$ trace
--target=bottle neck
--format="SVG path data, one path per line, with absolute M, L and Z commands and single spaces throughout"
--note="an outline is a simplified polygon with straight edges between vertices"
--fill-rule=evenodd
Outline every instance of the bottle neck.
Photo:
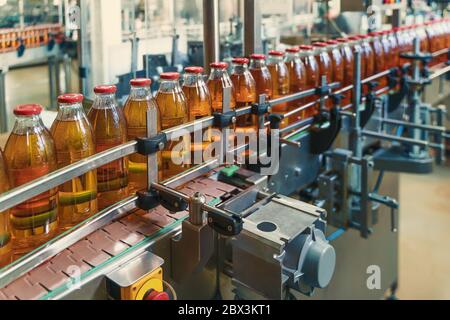
M 201 87 L 199 86 L 204 86 L 205 84 L 202 74 L 189 73 L 185 73 L 184 78 L 184 86 L 188 86 L 192 87 L 196 86 Z
M 229 76 L 227 70 L 225 69 L 212 68 L 211 71 L 210 75 L 209 80 L 216 80 L 229 78 Z
M 130 99 L 135 100 L 149 100 L 151 97 L 151 90 L 149 86 L 143 86 L 145 87 L 140 86 L 140 87 L 135 86 L 131 86 L 130 97 Z
M 95 98 L 94 103 L 91 108 L 100 109 L 109 109 L 116 108 L 117 106 L 114 94 L 97 94 Z
M 281 64 L 285 61 L 283 61 L 283 56 L 269 56 L 268 61 L 268 65 L 274 65 Z
M 296 60 L 300 59 L 300 55 L 297 53 L 293 53 L 287 52 L 289 53 L 286 53 L 285 57 L 285 61 L 288 62 L 296 61 Z
M 16 116 L 16 121 L 14 127 L 12 131 L 15 134 L 21 135 L 28 134 L 34 134 L 42 132 L 45 128 L 45 127 L 40 116 L 41 115 L 35 115 L 31 116 Z
M 261 69 L 266 68 L 266 62 L 267 61 L 263 60 L 252 59 L 250 63 L 250 68 L 253 69 Z
M 234 64 L 233 67 L 233 74 L 245 74 L 249 69 L 247 64 Z
M 59 110 L 56 119 L 64 121 L 65 120 L 78 120 L 85 116 L 83 108 L 81 103 L 77 103 L 75 104 L 60 104 L 59 106 Z
M 159 92 L 165 93 L 176 92 L 180 92 L 181 90 L 178 80 L 168 80 L 162 79 L 160 85 Z

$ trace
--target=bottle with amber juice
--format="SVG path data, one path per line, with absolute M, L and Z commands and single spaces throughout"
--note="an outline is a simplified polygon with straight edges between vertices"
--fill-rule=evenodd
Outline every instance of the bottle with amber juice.
M 211 116 L 212 112 L 212 105 L 210 92 L 204 80 L 203 74 L 204 70 L 202 67 L 193 66 L 184 68 L 185 72 L 183 78 L 184 79 L 182 89 L 186 99 L 189 117 L 189 121 L 193 121 L 205 117 Z M 191 160 L 195 159 L 196 152 L 198 154 L 206 149 L 211 142 L 211 128 L 205 128 L 202 132 L 201 141 L 195 141 L 196 136 L 194 132 L 191 135 L 191 144 L 190 148 L 191 152 Z M 198 162 L 193 164 L 199 164 Z
M 299 47 L 300 51 L 299 55 L 305 67 L 306 76 L 306 80 L 305 89 L 308 90 L 317 88 L 319 86 L 319 82 L 320 74 L 319 65 L 314 53 L 314 47 L 310 45 L 300 45 Z M 305 111 L 304 117 L 309 117 L 314 116 L 317 112 L 316 105 L 306 110 Z M 310 103 L 318 99 L 319 98 L 315 95 L 305 98 L 305 102 Z
M 289 93 L 294 94 L 306 90 L 306 69 L 304 64 L 301 59 L 299 54 L 300 50 L 299 47 L 294 47 L 286 49 L 285 60 L 284 60 L 289 72 Z M 305 115 L 305 110 L 289 117 L 289 123 L 294 123 L 299 120 L 303 119 Z M 301 106 L 305 101 L 304 99 L 298 99 L 289 103 L 289 111 L 293 110 Z
M 139 78 L 130 80 L 130 94 L 125 104 L 123 112 L 127 122 L 127 140 L 131 141 L 137 138 L 147 137 L 147 112 L 152 110 L 158 114 L 158 110 L 156 103 L 152 96 L 150 87 L 152 83 L 150 79 L 144 78 Z M 133 193 L 147 188 L 147 157 L 136 153 L 129 156 L 128 163 L 129 192 Z M 160 132 L 161 130 L 159 115 L 158 115 L 154 130 L 156 132 Z M 160 166 L 161 160 L 161 155 L 158 153 L 158 161 Z M 159 171 L 159 179 L 162 179 L 161 171 Z
M 0 268 L 5 266 L 12 262 L 12 249 L 11 234 L 9 222 L 9 210 L 5 210 L 7 211 L 0 212 Z M 7 175 L 6 165 L 4 159 L 2 151 L 0 149 L 0 195 L 9 190 L 9 179 Z
M 115 97 L 117 89 L 115 85 L 102 85 L 94 88 L 94 92 L 96 96 L 93 104 L 88 114 L 88 118 L 92 126 L 95 138 L 96 153 L 98 153 L 123 144 L 127 141 L 127 127 L 125 117 L 122 110 L 117 104 Z M 124 157 L 103 166 L 97 169 L 98 207 L 102 210 L 114 204 L 128 196 L 128 158 Z
M 59 110 L 56 118 L 50 130 L 55 143 L 58 169 L 62 168 L 95 154 L 95 146 L 92 128 L 84 112 L 82 104 L 83 100 L 83 95 L 79 94 L 66 94 L 58 97 Z M 74 226 L 97 212 L 97 180 L 96 171 L 94 170 L 64 183 L 58 187 L 59 224 L 60 228 L 64 230 Z
M 16 122 L 5 147 L 5 158 L 8 170 L 10 188 L 16 188 L 50 173 L 56 169 L 57 165 L 55 145 L 50 133 L 43 123 L 41 118 L 42 106 L 34 104 L 17 106 L 14 110 Z M 55 236 L 58 227 L 57 188 L 52 189 L 18 205 L 10 210 L 10 222 L 13 239 L 14 254 L 18 256 L 29 252 L 43 244 Z
M 160 86 L 156 96 L 156 100 L 160 115 L 161 123 L 161 129 L 163 130 L 178 126 L 188 122 L 188 110 L 186 98 L 179 83 L 180 74 L 175 72 L 169 72 L 160 74 Z M 164 180 L 181 173 L 190 167 L 182 160 L 190 150 L 188 143 L 189 137 L 182 137 L 176 141 L 170 141 L 162 153 L 162 175 Z
M 258 98 L 261 95 L 266 95 L 266 100 L 272 99 L 273 93 L 273 86 L 272 84 L 273 80 L 270 72 L 266 64 L 266 58 L 264 54 L 252 54 L 250 57 L 250 61 L 249 70 L 253 77 L 255 81 L 256 85 L 256 94 Z
M 289 71 L 284 61 L 284 53 L 280 51 L 273 50 L 269 52 L 268 62 L 267 60 L 267 66 L 270 72 L 272 80 L 272 98 L 275 99 L 283 97 L 289 95 L 290 89 L 290 84 Z M 272 107 L 272 112 L 280 114 L 284 114 L 288 112 L 288 103 L 281 103 Z M 287 117 L 281 121 L 280 128 L 286 127 L 289 122 Z
M 234 88 L 234 95 L 237 108 L 241 108 L 249 106 L 258 101 L 256 90 L 256 83 L 248 68 L 249 60 L 246 58 L 233 58 L 232 63 L 232 72 L 230 77 Z M 245 132 L 249 130 L 256 130 L 258 125 L 258 120 L 256 115 L 248 114 L 237 118 L 237 129 Z

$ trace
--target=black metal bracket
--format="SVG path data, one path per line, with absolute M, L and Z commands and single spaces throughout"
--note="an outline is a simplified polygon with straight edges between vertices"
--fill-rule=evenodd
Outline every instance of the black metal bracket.
M 388 100 L 388 111 L 389 113 L 393 112 L 398 109 L 398 108 L 407 95 L 409 91 L 410 87 L 408 82 L 408 78 L 405 74 L 400 80 L 400 91 L 399 89 L 396 93 L 390 94 L 389 93 Z
M 332 90 L 332 88 L 327 84 L 323 86 L 321 86 L 316 88 L 316 95 L 323 97 L 324 96 L 329 96 Z
M 270 114 L 268 118 L 269 118 L 270 124 L 270 129 L 274 130 L 279 129 L 280 129 L 280 125 L 284 118 L 284 115 L 280 114 Z
M 381 101 L 380 100 L 372 90 L 366 97 L 365 109 L 364 110 L 360 112 L 360 127 L 363 128 L 365 127 L 371 118 L 375 110 L 375 106 L 377 101 Z
M 401 53 L 400 56 L 401 58 L 409 60 L 414 60 L 423 62 L 426 66 L 432 59 L 432 55 L 428 53 L 422 53 L 418 54 L 410 53 Z
M 388 76 L 388 87 L 391 89 L 395 88 L 399 83 L 399 69 L 397 68 L 392 68 Z
M 341 94 L 332 94 L 330 97 L 330 98 L 332 102 L 334 107 L 336 108 L 340 106 L 343 99 L 344 99 L 345 95 Z
M 213 127 L 221 129 L 226 128 L 232 125 L 236 118 L 236 112 L 234 111 L 228 111 L 230 112 L 223 113 L 219 113 L 217 112 L 213 114 L 214 119 L 213 123 Z
M 257 104 L 253 104 L 251 108 L 251 113 L 255 115 L 260 116 L 264 115 L 269 112 L 270 106 L 271 108 L 270 103 L 269 103 L 265 102 L 267 103 Z
M 229 237 L 235 236 L 241 233 L 243 227 L 243 223 L 242 219 L 239 215 L 233 214 L 223 214 L 219 212 L 208 212 L 208 225 L 214 230 L 221 235 Z
M 137 152 L 138 154 L 146 156 L 151 155 L 159 151 L 163 150 L 167 143 L 167 135 L 164 133 L 160 133 L 150 138 L 137 138 Z
M 320 125 L 316 125 L 312 127 L 310 132 L 311 136 L 311 150 L 310 150 L 312 154 L 321 154 L 330 148 L 334 142 L 341 128 L 341 117 L 338 108 L 334 108 L 330 110 L 329 117 L 329 125 L 325 128 Z
M 137 191 L 137 207 L 142 210 L 146 211 L 151 210 L 161 205 L 166 209 L 172 212 L 180 212 L 184 211 L 188 209 L 188 203 L 182 198 L 153 189 L 147 190 Z

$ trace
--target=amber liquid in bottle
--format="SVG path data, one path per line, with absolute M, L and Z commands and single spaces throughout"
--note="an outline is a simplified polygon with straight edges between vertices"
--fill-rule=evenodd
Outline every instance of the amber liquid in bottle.
M 332 68 L 332 76 L 333 74 L 332 80 L 333 82 L 337 82 L 341 84 L 341 86 L 343 86 L 344 80 L 344 61 L 341 53 L 337 44 L 333 44 L 332 43 L 330 51 L 329 49 L 329 55 L 331 60 Z M 327 103 L 330 109 L 334 106 L 330 98 Z
M 307 49 L 302 49 L 301 56 L 305 67 L 306 77 L 305 89 L 308 90 L 316 88 L 319 86 L 319 80 L 320 76 L 318 63 L 314 55 L 312 47 Z M 316 105 L 315 105 L 305 110 L 305 118 L 313 116 L 317 113 L 317 109 Z M 305 98 L 305 102 L 310 103 L 317 100 L 317 96 L 314 95 L 309 97 Z
M 95 154 L 95 149 L 93 132 L 88 120 L 83 111 L 81 103 L 70 105 L 60 105 L 60 110 L 51 130 L 52 135 L 55 143 L 58 169 L 62 168 Z M 58 200 L 59 212 L 59 223 L 61 230 L 69 229 L 88 218 L 92 215 L 97 212 L 97 176 L 95 170 L 86 173 L 59 186 Z
M 290 84 L 289 71 L 284 61 L 283 56 L 274 55 L 270 55 L 267 66 L 271 75 L 272 81 L 272 95 L 273 99 L 283 97 L 289 94 Z M 280 114 L 284 114 L 288 112 L 288 103 L 281 103 L 272 107 L 272 112 Z M 285 128 L 289 123 L 289 119 L 285 117 L 280 124 L 280 128 Z
M 9 210 L 0 213 L 0 268 L 4 267 L 12 262 L 12 250 L 11 233 L 9 223 Z M 6 167 L 2 151 L 0 149 L 0 195 L 9 190 L 9 182 L 6 170 Z
M 154 108 L 157 115 L 156 132 L 161 132 L 160 118 L 158 112 L 156 103 L 152 97 L 151 99 L 150 87 L 132 87 L 130 96 L 124 107 L 124 114 L 127 121 L 127 140 L 131 141 L 137 138 L 147 137 L 147 111 Z M 129 192 L 133 193 L 147 188 L 148 181 L 147 168 L 147 157 L 137 153 L 129 156 L 128 163 Z M 158 168 L 161 168 L 161 153 L 158 153 Z M 158 170 L 158 177 L 160 181 L 162 178 L 162 171 Z
M 306 69 L 304 64 L 300 58 L 298 52 L 300 50 L 291 48 L 287 50 L 285 62 L 289 73 L 289 93 L 292 94 L 300 92 L 306 90 Z M 296 109 L 305 103 L 305 99 L 299 99 L 289 103 L 288 110 L 290 111 Z M 303 119 L 305 116 L 305 111 L 294 114 L 288 118 L 289 123 L 294 123 L 299 120 Z
M 94 103 L 88 114 L 88 117 L 92 126 L 95 137 L 96 153 L 98 153 L 123 144 L 127 141 L 126 121 L 122 111 L 116 104 L 114 94 L 98 94 Z M 98 207 L 102 210 L 120 201 L 128 196 L 128 158 L 125 157 L 107 164 L 97 169 Z
M 18 116 L 15 126 L 7 142 L 5 149 L 5 157 L 7 164 L 11 188 L 15 188 L 39 178 L 54 171 L 57 166 L 55 145 L 50 133 L 44 126 L 38 114 L 31 116 Z M 58 227 L 57 188 L 54 188 L 18 205 L 10 210 L 10 223 L 13 236 L 14 254 L 18 256 L 29 252 L 54 237 Z
M 378 35 L 376 34 L 375 33 L 372 44 L 375 58 L 375 72 L 376 74 L 382 72 L 386 70 L 385 59 L 385 55 L 384 51 L 383 46 Z M 386 82 L 384 78 L 379 79 L 380 84 L 377 89 L 379 89 L 385 86 Z
M 162 81 L 156 97 L 157 105 L 159 109 L 161 121 L 161 129 L 163 130 L 184 124 L 184 123 L 188 122 L 188 111 L 185 97 L 178 83 L 178 78 L 173 80 L 165 79 L 161 76 Z M 162 153 L 162 175 L 164 180 L 179 174 L 189 168 L 182 160 L 190 149 L 187 143 L 188 139 L 187 137 L 183 137 L 176 141 L 170 141 Z M 171 160 L 175 159 L 177 163 Z
M 322 77 L 325 76 L 326 78 L 327 83 L 331 83 L 333 78 L 333 67 L 331 58 L 326 47 L 320 46 L 322 47 L 316 47 L 316 58 L 318 62 L 319 68 L 319 75 L 320 73 L 319 81 L 319 85 L 320 85 L 322 81 Z M 326 101 L 325 107 L 329 109 L 330 109 L 332 105 L 331 101 L 327 102 Z M 320 107 L 318 104 L 318 108 Z
M 203 68 L 194 68 L 195 73 L 187 71 L 184 76 L 184 81 L 182 89 L 186 99 L 189 118 L 189 122 L 206 117 L 211 116 L 212 112 L 211 97 L 207 86 L 203 79 Z M 193 165 L 200 164 L 203 159 L 203 153 L 210 144 L 212 139 L 211 134 L 211 128 L 206 128 L 202 131 L 202 135 L 201 137 L 194 133 L 191 134 L 191 143 L 190 147 L 191 153 L 191 161 Z
M 230 76 L 233 84 L 234 90 L 234 94 L 237 108 L 241 108 L 246 107 L 251 105 L 257 101 L 256 87 L 256 83 L 253 77 L 248 68 L 246 60 L 243 62 L 235 63 L 233 72 Z M 258 117 L 251 114 L 246 115 L 242 116 L 237 119 L 237 131 L 246 133 L 250 131 L 254 131 L 257 130 L 258 122 Z

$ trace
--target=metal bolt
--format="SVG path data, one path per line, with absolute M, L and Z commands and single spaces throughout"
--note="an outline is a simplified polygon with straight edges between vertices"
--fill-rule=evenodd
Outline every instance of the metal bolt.
M 231 122 L 232 124 L 236 124 L 237 120 L 237 118 L 236 117 L 232 117 Z
M 227 229 L 230 233 L 232 230 L 233 230 L 231 226 L 228 226 Z
M 267 112 L 270 113 L 272 112 L 272 108 L 270 105 L 267 109 Z
M 165 144 L 162 142 L 161 141 L 158 145 L 159 150 L 163 150 L 165 148 Z

